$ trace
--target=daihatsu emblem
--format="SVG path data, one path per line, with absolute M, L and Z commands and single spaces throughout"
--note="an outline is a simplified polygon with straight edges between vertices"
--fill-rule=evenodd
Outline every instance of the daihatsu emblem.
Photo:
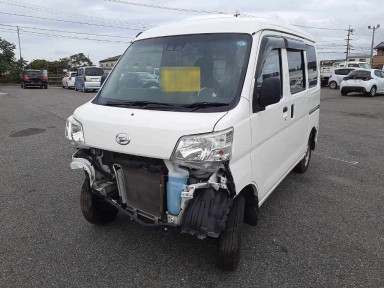
M 126 145 L 130 143 L 131 139 L 126 133 L 120 133 L 116 135 L 116 142 L 121 145 Z

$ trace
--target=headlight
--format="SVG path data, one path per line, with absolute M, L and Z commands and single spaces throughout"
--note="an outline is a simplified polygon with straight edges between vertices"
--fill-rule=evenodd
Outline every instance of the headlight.
M 180 138 L 171 157 L 171 161 L 179 165 L 213 172 L 217 170 L 223 162 L 231 159 L 232 153 L 233 127 L 223 131 L 204 134 L 184 136 Z
M 77 146 L 85 146 L 85 143 L 83 129 L 82 124 L 78 121 L 72 116 L 68 117 L 68 118 L 66 122 L 65 137 L 70 140 L 71 140 L 71 143 Z

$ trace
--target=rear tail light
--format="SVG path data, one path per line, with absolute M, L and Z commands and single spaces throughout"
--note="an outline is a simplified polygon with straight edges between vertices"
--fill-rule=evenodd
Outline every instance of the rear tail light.
M 69 81 L 73 80 L 72 79 L 72 77 L 69 77 Z
M 84 82 L 86 82 L 86 75 L 84 75 Z
M 29 77 L 26 75 L 24 75 L 24 80 L 29 80 Z
M 43 76 L 42 80 L 47 80 L 47 76 Z

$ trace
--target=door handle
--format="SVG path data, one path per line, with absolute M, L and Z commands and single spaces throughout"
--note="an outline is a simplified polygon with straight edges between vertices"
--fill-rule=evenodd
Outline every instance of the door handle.
M 288 111 L 288 107 L 286 105 L 283 109 L 283 113 L 286 113 Z
M 291 118 L 294 118 L 294 108 L 295 104 L 292 104 L 291 107 Z

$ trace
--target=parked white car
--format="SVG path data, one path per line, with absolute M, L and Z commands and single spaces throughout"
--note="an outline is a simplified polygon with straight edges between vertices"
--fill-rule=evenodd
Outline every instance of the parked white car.
M 70 72 L 66 72 L 66 73 L 62 79 L 62 87 L 65 88 L 74 88 L 75 82 L 75 78 L 77 74 L 77 73 L 73 71 L 68 71 Z
M 341 68 L 339 69 L 335 69 L 332 73 L 331 77 L 329 79 L 328 84 L 331 89 L 337 89 L 340 85 L 344 78 L 351 72 L 355 70 L 355 68 Z
M 81 191 L 81 209 L 86 220 L 94 224 L 105 224 L 114 220 L 119 211 L 139 223 L 148 226 L 172 227 L 179 231 L 202 238 L 209 237 L 219 238 L 217 264 L 225 270 L 234 270 L 239 263 L 242 224 L 257 225 L 259 208 L 286 176 L 294 169 L 300 173 L 306 172 L 316 143 L 319 128 L 320 94 L 319 64 L 313 38 L 299 28 L 283 23 L 239 17 L 196 19 L 153 28 L 138 35 L 116 65 L 94 99 L 77 108 L 66 124 L 66 138 L 78 148 L 72 158 L 71 169 L 81 169 L 86 175 Z M 152 67 L 159 67 L 159 85 L 138 85 L 131 76 L 133 72 L 152 73 Z
M 360 92 L 372 97 L 376 95 L 376 93 L 384 93 L 384 72 L 380 70 L 374 69 L 359 69 L 354 71 L 353 71 L 344 78 L 340 85 L 340 90 L 342 95 L 345 96 L 349 93 L 354 92 Z

